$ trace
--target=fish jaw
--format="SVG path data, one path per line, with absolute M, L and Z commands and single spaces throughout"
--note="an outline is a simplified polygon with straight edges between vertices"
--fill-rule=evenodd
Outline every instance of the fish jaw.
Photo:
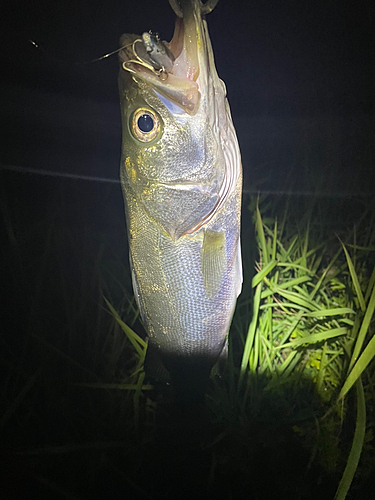
M 147 55 L 137 35 L 124 35 L 121 39 L 122 49 L 119 54 L 121 65 L 119 78 L 123 109 L 123 181 L 128 182 L 148 213 L 159 223 L 172 239 L 176 240 L 186 234 L 193 234 L 211 219 L 234 190 L 241 171 L 240 155 L 236 136 L 226 98 L 226 87 L 217 74 L 206 21 L 200 13 L 201 1 L 183 2 L 183 19 L 177 19 L 173 38 L 167 46 L 175 58 L 172 71 L 165 80 L 136 60 L 134 50 L 141 60 L 147 60 Z M 164 134 L 161 139 L 137 150 L 132 139 L 128 123 L 132 110 L 138 107 L 139 103 L 156 110 L 164 124 Z
M 204 29 L 199 0 L 192 2 L 185 2 L 183 18 L 176 18 L 174 34 L 171 42 L 161 42 L 173 55 L 174 59 L 171 71 L 159 72 L 147 53 L 147 48 L 141 43 L 144 38 L 150 39 L 150 34 L 145 34 L 141 37 L 134 35 L 123 35 L 120 40 L 120 46 L 124 48 L 118 53 L 124 69 L 130 70 L 135 76 L 146 82 L 168 99 L 178 105 L 186 112 L 193 115 L 197 112 L 201 94 L 196 81 L 199 74 L 199 66 L 198 47 L 200 47 L 200 56 L 205 59 Z M 139 41 L 133 46 L 132 44 L 135 40 Z M 207 62 L 203 60 L 203 65 Z

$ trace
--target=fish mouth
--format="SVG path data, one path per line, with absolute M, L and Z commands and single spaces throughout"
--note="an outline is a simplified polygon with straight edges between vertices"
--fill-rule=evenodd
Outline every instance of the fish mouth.
M 214 60 L 209 57 L 210 47 L 206 24 L 204 20 L 204 14 L 211 11 L 216 4 L 218 0 L 209 0 L 206 4 L 202 4 L 201 0 L 170 0 L 170 4 L 177 15 L 173 37 L 170 42 L 161 41 L 158 35 L 151 32 L 145 33 L 140 37 L 136 35 L 123 35 L 120 40 L 121 49 L 119 55 L 123 70 L 132 74 L 133 78 L 138 78 L 149 84 L 168 99 L 179 106 L 190 115 L 194 115 L 197 111 L 204 88 L 204 79 L 199 76 L 209 70 L 208 65 Z
M 150 215 L 157 220 L 174 241 L 185 235 L 192 235 L 208 224 L 221 209 L 231 195 L 237 193 L 236 188 L 242 181 L 240 152 L 226 97 L 226 88 L 217 73 L 205 16 L 213 7 L 217 0 L 210 0 L 204 4 L 199 0 L 169 0 L 171 5 L 177 16 L 174 33 L 170 42 L 161 41 L 159 37 L 151 32 L 145 33 L 141 36 L 125 34 L 120 39 L 121 48 L 119 55 L 121 65 L 120 72 L 120 87 L 126 89 L 131 78 L 147 93 L 151 91 L 171 113 L 179 118 L 180 110 L 190 116 L 195 115 L 191 121 L 195 136 L 195 141 L 207 154 L 198 164 L 205 173 L 208 167 L 212 166 L 209 176 L 199 172 L 199 177 L 183 179 L 171 179 L 170 183 L 155 178 L 158 189 L 142 192 L 140 196 L 143 204 Z M 181 192 L 187 195 L 183 198 L 195 200 L 181 205 Z M 206 148 L 205 140 L 209 134 L 211 146 Z M 169 216 L 175 209 L 181 216 Z M 179 109 L 175 110 L 169 103 L 176 105 Z M 129 91 L 129 95 L 134 100 L 134 95 Z

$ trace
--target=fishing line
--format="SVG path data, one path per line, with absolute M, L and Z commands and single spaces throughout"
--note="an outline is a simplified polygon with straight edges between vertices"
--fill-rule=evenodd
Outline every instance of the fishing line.
M 34 48 L 41 51 L 45 56 L 49 58 L 53 58 L 54 61 L 58 61 L 67 64 L 79 66 L 82 65 L 86 65 L 100 61 L 110 57 L 121 51 L 125 47 L 121 47 L 104 55 L 94 59 L 88 61 L 78 62 L 73 62 L 65 59 L 57 58 L 53 55 L 39 44 L 31 39 L 27 40 L 32 44 Z
M 80 174 L 75 174 L 64 172 L 48 171 L 50 170 L 38 169 L 9 165 L 0 165 L 0 170 L 16 171 L 17 172 L 28 174 L 43 175 L 41 176 L 53 177 L 68 178 L 78 180 L 83 180 L 97 182 L 120 184 L 120 180 L 119 179 L 99 177 L 100 176 L 92 176 Z
M 69 178 L 69 179 L 116 184 L 120 184 L 120 179 L 110 178 L 80 174 L 75 174 L 64 172 L 51 171 L 43 169 L 36 169 L 28 167 L 15 166 L 11 165 L 0 165 L 0 170 L 12 171 L 27 174 L 41 175 L 47 177 Z M 252 195 L 256 195 L 260 194 L 265 195 L 301 196 L 309 196 L 335 198 L 361 197 L 362 198 L 373 197 L 375 193 L 354 192 L 356 193 L 347 192 L 329 193 L 321 191 L 314 192 L 308 191 L 294 191 L 272 190 L 248 189 L 244 189 L 243 193 Z

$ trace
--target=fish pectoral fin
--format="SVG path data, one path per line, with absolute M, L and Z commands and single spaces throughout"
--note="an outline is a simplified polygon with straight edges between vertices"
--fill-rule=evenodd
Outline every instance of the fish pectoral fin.
M 224 275 L 226 271 L 227 267 L 226 244 L 225 233 L 224 231 L 218 232 L 209 230 L 205 230 L 201 252 L 201 266 L 206 293 L 207 297 L 211 299 L 217 294 L 221 287 Z

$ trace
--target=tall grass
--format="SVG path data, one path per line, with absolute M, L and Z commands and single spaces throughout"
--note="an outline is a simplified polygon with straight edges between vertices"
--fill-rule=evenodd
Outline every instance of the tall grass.
M 344 500 L 356 474 L 358 486 L 371 469 L 375 377 L 373 323 L 375 300 L 374 220 L 371 212 L 359 210 L 350 227 L 317 203 L 297 210 L 291 199 L 252 199 L 242 218 L 253 217 L 253 225 L 244 230 L 243 249 L 245 280 L 229 337 L 229 357 L 225 371 L 212 376 L 206 400 L 211 413 L 209 422 L 201 421 L 206 437 L 199 446 L 199 467 L 204 477 L 199 484 L 206 499 L 209 492 L 240 498 L 243 491 L 250 492 L 259 475 L 260 498 L 266 498 L 269 486 L 261 474 L 272 475 L 280 498 L 310 499 L 318 491 L 327 493 L 325 498 Z M 66 498 L 108 498 L 111 488 L 104 479 L 103 497 L 97 491 L 100 477 L 111 478 L 137 498 L 160 498 L 153 493 L 164 467 L 158 432 L 167 425 L 165 436 L 187 433 L 186 422 L 175 428 L 177 417 L 166 396 L 153 388 L 142 367 L 148 345 L 131 290 L 121 192 L 114 189 L 90 192 L 84 205 L 81 194 L 89 189 L 66 184 L 64 189 L 51 181 L 43 187 L 36 186 L 40 197 L 51 195 L 50 208 L 28 213 L 23 208 L 34 204 L 30 183 L 12 204 L 3 196 L 3 271 L 7 302 L 4 310 L 10 327 L 1 331 L 0 369 L 2 374 L 0 430 L 8 461 L 16 465 L 8 476 L 16 481 L 20 472 L 38 488 L 39 498 L 55 496 Z M 173 457 L 178 445 L 174 439 L 163 453 Z M 335 492 L 331 496 L 323 480 L 333 478 Z M 183 451 L 180 465 L 184 471 L 189 461 Z M 149 450 L 160 464 L 150 463 Z M 172 494 L 179 493 L 183 474 Z
M 368 226 L 368 217 L 364 217 L 346 235 L 346 244 L 336 236 L 337 243 L 321 239 L 321 232 L 315 233 L 310 229 L 313 223 L 311 212 L 304 225 L 304 230 L 296 234 L 282 222 L 279 226 L 277 218 L 269 218 L 265 224 L 258 203 L 253 209 L 259 252 L 257 272 L 251 281 L 254 293 L 252 318 L 245 337 L 237 388 L 242 413 L 251 408 L 251 401 L 257 388 L 256 380 L 261 377 L 264 381 L 261 387 L 263 393 L 282 393 L 285 386 L 292 387 L 296 393 L 307 379 L 313 382 L 316 394 L 328 409 L 328 414 L 335 410 L 341 412 L 345 405 L 345 398 L 351 389 L 356 391 L 357 415 L 353 440 L 346 467 L 335 496 L 335 500 L 342 500 L 346 497 L 357 468 L 364 443 L 366 430 L 366 402 L 362 379 L 375 356 L 374 324 L 375 292 L 374 225 Z M 373 384 L 374 362 L 366 378 L 368 402 L 373 405 Z M 327 413 L 318 417 L 318 428 L 326 425 Z M 278 215 L 282 221 L 286 221 L 285 212 Z M 296 431 L 304 434 L 303 427 L 296 427 Z

